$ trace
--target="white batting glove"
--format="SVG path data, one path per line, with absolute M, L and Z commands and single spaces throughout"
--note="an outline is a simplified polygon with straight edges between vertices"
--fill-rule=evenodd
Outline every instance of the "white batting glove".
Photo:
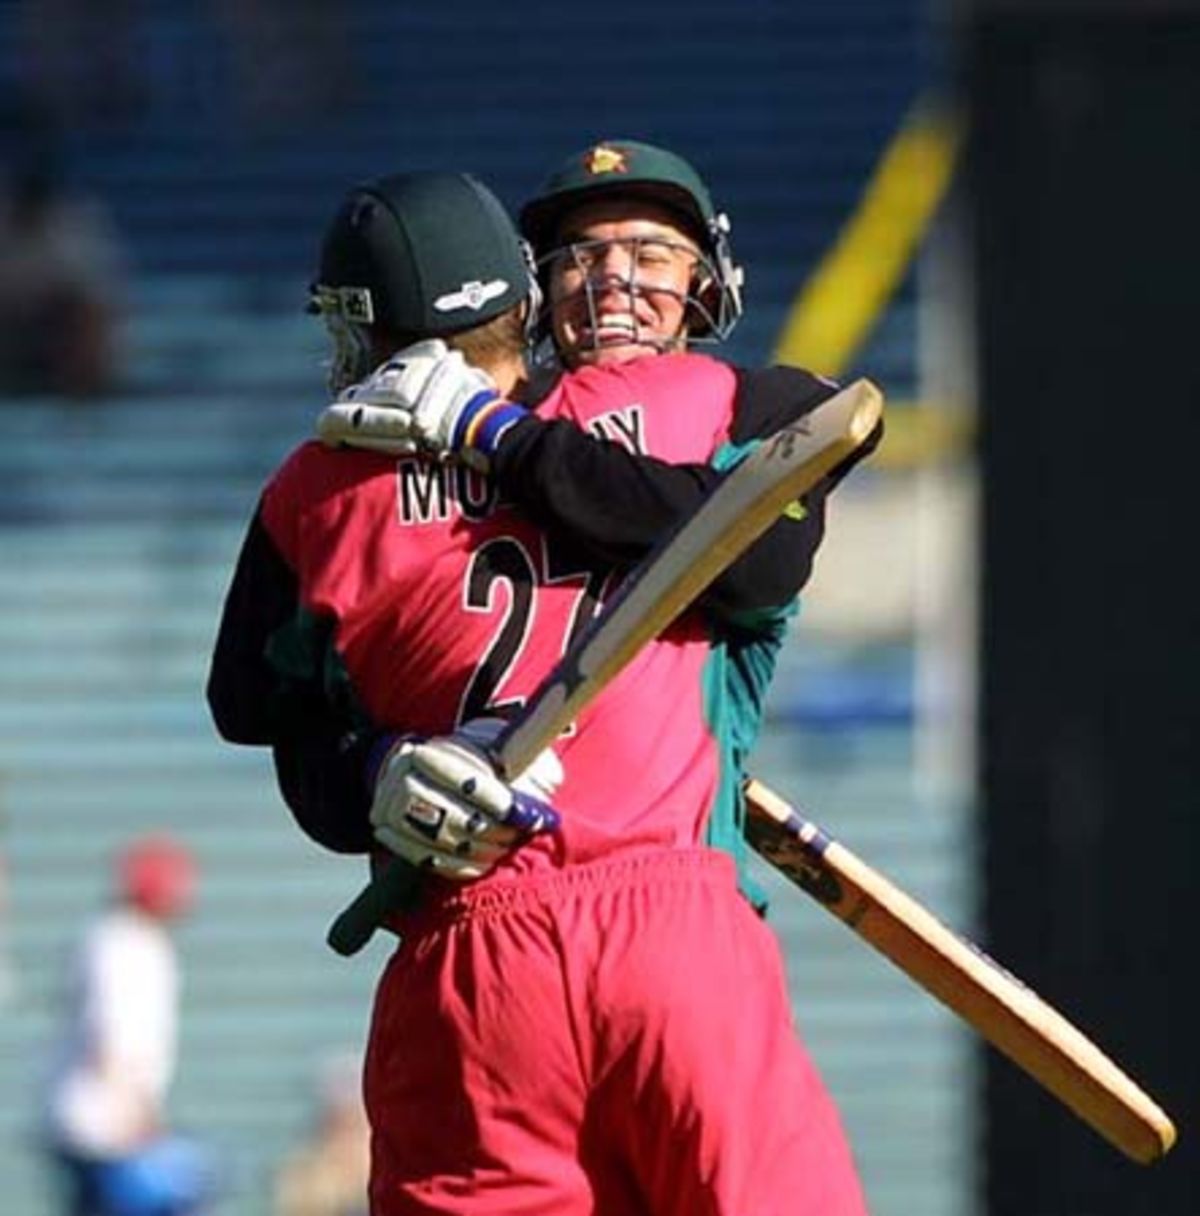
M 501 398 L 491 376 L 466 362 L 460 351 L 450 351 L 440 339 L 428 339 L 403 349 L 365 380 L 349 389 L 318 418 L 318 433 L 323 441 L 406 455 L 418 449 L 440 457 L 458 457 L 484 470 L 500 438 L 512 423 L 524 415 L 522 408 Z
M 551 749 L 545 749 L 519 778 L 509 785 L 497 775 L 483 748 L 494 740 L 504 725 L 501 719 L 483 718 L 468 722 L 452 735 L 425 739 L 401 739 L 385 756 L 376 783 L 370 816 L 377 841 L 415 865 L 428 867 L 448 878 L 464 881 L 479 878 L 533 835 L 557 829 L 560 819 L 549 802 L 564 777 L 560 761 Z
M 410 394 L 418 391 L 435 367 L 449 353 L 446 344 L 438 338 L 413 344 L 358 383 L 348 386 L 317 419 L 318 437 L 329 446 L 345 445 L 398 455 L 410 455 L 418 450 L 418 437 L 413 426 L 413 400 L 398 392 L 400 376 L 407 376 L 406 389 Z
M 418 451 L 418 443 L 412 433 L 411 412 L 399 408 L 357 404 L 343 395 L 341 399 L 325 408 L 318 417 L 316 430 L 319 438 L 329 447 L 349 446 L 398 456 L 413 455 Z

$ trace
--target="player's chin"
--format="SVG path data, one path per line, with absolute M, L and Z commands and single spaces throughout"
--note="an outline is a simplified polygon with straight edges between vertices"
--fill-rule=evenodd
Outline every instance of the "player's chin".
M 585 348 L 578 351 L 574 358 L 575 363 L 584 365 L 599 366 L 628 362 L 635 359 L 657 354 L 657 348 L 647 344 L 623 343 L 615 345 Z
M 668 344 L 648 334 L 634 334 L 627 330 L 619 331 L 585 331 L 573 336 L 566 349 L 570 362 L 577 364 L 598 365 L 626 362 L 647 356 L 660 354 L 667 348 Z

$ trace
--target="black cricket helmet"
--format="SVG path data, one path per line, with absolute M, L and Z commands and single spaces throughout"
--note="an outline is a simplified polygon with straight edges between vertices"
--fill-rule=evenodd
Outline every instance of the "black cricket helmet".
M 323 238 L 317 280 L 310 287 L 309 310 L 324 317 L 336 344 L 329 385 L 335 393 L 372 371 L 370 331 L 374 328 L 412 340 L 445 336 L 480 326 L 528 299 L 531 326 L 541 298 L 528 246 L 497 197 L 475 177 L 464 173 L 414 172 L 377 178 L 354 187 L 344 198 Z
M 605 196 L 645 198 L 670 210 L 698 243 L 704 260 L 689 300 L 689 337 L 719 341 L 727 337 L 742 314 L 743 270 L 733 262 L 728 236 L 731 227 L 727 216 L 715 209 L 707 185 L 689 162 L 671 151 L 642 142 L 620 139 L 602 141 L 568 157 L 545 182 L 538 194 L 521 208 L 519 220 L 522 232 L 532 244 L 539 269 L 543 271 L 558 252 L 562 221 L 576 206 Z

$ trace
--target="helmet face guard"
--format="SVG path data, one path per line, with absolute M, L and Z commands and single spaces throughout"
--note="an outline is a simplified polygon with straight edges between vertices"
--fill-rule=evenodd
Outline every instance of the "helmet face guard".
M 706 318 L 705 327 L 694 332 L 694 337 L 719 342 L 726 339 L 742 315 L 743 307 L 741 291 L 744 280 L 744 270 L 734 262 L 728 238 L 731 225 L 727 215 L 723 212 L 714 215 L 710 222 L 708 238 L 709 255 L 704 261 L 711 271 L 711 279 L 699 289 Z M 703 304 L 707 298 L 710 304 Z
M 735 264 L 729 245 L 730 223 L 726 215 L 715 211 L 705 184 L 689 163 L 666 150 L 632 141 L 609 141 L 572 156 L 547 182 L 540 193 L 521 210 L 521 227 L 535 248 L 543 289 L 547 289 L 550 270 L 571 252 L 572 245 L 558 243 L 563 221 L 579 205 L 606 198 L 643 198 L 676 214 L 683 228 L 697 240 L 701 255 L 686 302 L 687 342 L 721 342 L 729 335 L 742 313 L 743 270 Z M 542 316 L 537 335 L 543 339 L 551 335 L 549 312 Z M 637 282 L 629 283 L 631 293 L 637 290 Z
M 682 348 L 689 342 L 720 342 L 731 330 L 741 309 L 735 290 L 722 286 L 720 266 L 690 244 L 667 241 L 657 236 L 636 236 L 611 240 L 576 241 L 550 250 L 538 262 L 539 277 L 548 285 L 548 301 L 538 319 L 537 334 L 543 339 L 555 337 L 555 310 L 565 297 L 558 293 L 557 283 L 568 273 L 578 285 L 569 295 L 578 299 L 586 317 L 586 327 L 591 339 L 571 352 L 631 343 L 656 349 L 659 353 Z M 672 334 L 656 333 L 639 325 L 638 300 L 661 300 L 669 296 L 677 305 L 681 319 L 680 327 Z M 633 328 L 626 333 L 602 338 L 602 314 L 597 300 L 602 293 L 610 300 L 626 296 L 625 312 Z M 620 248 L 616 270 L 606 268 L 614 246 Z M 680 289 L 680 263 L 688 263 L 685 286 Z
M 340 288 L 314 284 L 310 288 L 308 311 L 321 317 L 331 341 L 332 353 L 327 367 L 326 382 L 329 392 L 336 397 L 346 388 L 364 378 L 373 370 L 373 345 L 368 327 L 373 316 L 369 291 L 357 288 Z

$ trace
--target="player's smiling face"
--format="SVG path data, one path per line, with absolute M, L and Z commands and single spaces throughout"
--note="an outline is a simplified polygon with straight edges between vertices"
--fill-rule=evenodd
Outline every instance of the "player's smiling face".
M 549 295 L 553 336 L 560 356 L 566 364 L 623 362 L 641 355 L 682 348 L 686 339 L 685 322 L 688 297 L 701 256 L 693 239 L 676 223 L 670 211 L 644 199 L 619 198 L 585 203 L 572 211 L 560 228 L 557 246 L 550 256 Z

